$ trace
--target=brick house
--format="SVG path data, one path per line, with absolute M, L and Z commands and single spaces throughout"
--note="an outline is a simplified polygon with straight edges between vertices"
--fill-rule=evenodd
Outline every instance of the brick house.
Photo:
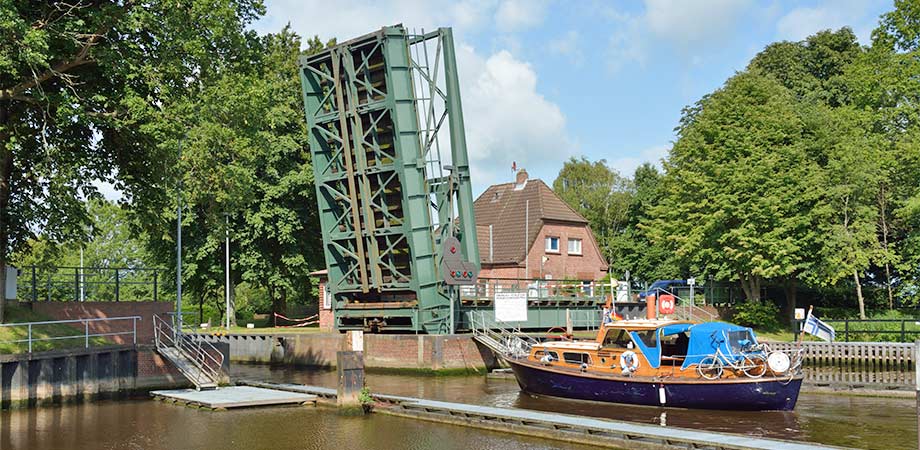
M 519 170 L 515 182 L 493 185 L 476 199 L 474 207 L 481 264 L 480 278 L 552 279 L 601 280 L 606 274 L 608 266 L 596 242 L 587 220 L 563 201 L 541 179 L 529 179 L 526 170 Z

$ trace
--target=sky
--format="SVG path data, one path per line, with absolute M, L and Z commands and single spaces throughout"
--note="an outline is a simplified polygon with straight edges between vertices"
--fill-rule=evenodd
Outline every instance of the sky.
M 545 0 L 405 0 L 383 1 L 345 0 L 265 0 L 267 14 L 252 27 L 262 33 L 276 32 L 289 22 L 299 35 L 347 40 L 396 23 L 417 30 L 452 26 L 458 51 L 462 100 L 474 190 L 477 195 L 491 184 L 513 180 L 512 162 L 527 169 L 531 177 L 552 183 L 565 160 L 573 156 L 606 161 L 610 167 L 629 177 L 642 162 L 658 163 L 668 153 L 682 109 L 719 87 L 769 43 L 784 40 L 798 41 L 820 30 L 850 26 L 865 45 L 881 14 L 894 8 L 890 1 L 862 0 L 770 1 L 736 0 L 655 0 L 611 2 L 584 0 L 555 1 Z

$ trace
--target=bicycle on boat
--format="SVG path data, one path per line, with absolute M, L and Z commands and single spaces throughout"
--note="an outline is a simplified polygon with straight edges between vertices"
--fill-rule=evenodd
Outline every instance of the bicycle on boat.
M 716 351 L 713 355 L 707 356 L 700 361 L 697 369 L 700 376 L 709 380 L 715 380 L 720 378 L 726 368 L 740 372 L 751 378 L 760 378 L 767 372 L 767 359 L 763 344 L 756 344 L 745 338 L 737 342 L 739 348 L 737 354 L 725 354 L 719 345 L 715 345 Z M 714 335 L 712 339 L 717 339 Z

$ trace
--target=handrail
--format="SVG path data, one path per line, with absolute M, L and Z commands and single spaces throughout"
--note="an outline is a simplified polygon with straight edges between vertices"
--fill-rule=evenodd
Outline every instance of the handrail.
M 701 316 L 709 316 L 703 319 L 709 320 L 718 319 L 717 315 L 711 313 L 702 308 L 690 303 L 689 299 L 685 299 L 666 289 L 662 288 L 655 288 L 655 295 L 656 299 L 660 298 L 662 293 L 669 295 L 685 304 L 679 306 L 675 305 L 675 313 L 681 308 L 686 315 L 685 320 L 694 320 L 694 312 L 698 313 Z
M 199 373 L 185 373 L 196 385 L 209 381 L 217 384 L 221 378 L 224 356 L 213 344 L 202 339 L 198 339 L 184 333 L 175 327 L 175 315 L 171 315 L 172 324 L 157 315 L 154 315 L 154 335 L 155 343 L 158 349 L 169 347 L 174 348 L 186 359 L 199 369 Z M 201 376 L 205 377 L 202 381 Z
M 84 338 L 84 348 L 90 348 L 90 337 L 96 337 L 132 335 L 132 345 L 137 345 L 137 321 L 142 320 L 142 316 L 121 316 L 123 317 L 103 318 L 71 319 L 51 321 L 41 321 L 0 324 L 0 328 L 27 327 L 27 339 L 5 340 L 0 343 L 17 343 L 28 342 L 28 353 L 33 353 L 33 342 L 49 341 Z M 43 325 L 70 324 L 72 323 L 79 323 L 84 324 L 84 332 L 80 334 L 39 338 L 33 338 L 33 327 Z M 117 321 L 121 320 L 132 320 L 132 331 L 100 333 L 89 333 L 89 323 Z

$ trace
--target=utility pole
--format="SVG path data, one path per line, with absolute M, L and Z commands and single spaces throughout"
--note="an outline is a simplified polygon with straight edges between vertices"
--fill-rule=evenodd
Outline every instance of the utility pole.
M 176 311 L 176 322 L 177 330 L 181 333 L 183 320 L 182 311 L 182 174 L 180 171 L 177 187 L 177 258 L 176 284 L 177 286 Z M 181 154 L 183 138 L 179 140 L 178 149 L 178 155 L 177 166 L 181 166 Z
M 226 329 L 230 330 L 231 320 L 230 318 L 232 313 L 231 309 L 230 292 L 230 253 L 229 222 L 229 215 L 225 214 L 226 225 L 225 236 L 225 291 L 226 303 L 225 307 L 226 315 Z

